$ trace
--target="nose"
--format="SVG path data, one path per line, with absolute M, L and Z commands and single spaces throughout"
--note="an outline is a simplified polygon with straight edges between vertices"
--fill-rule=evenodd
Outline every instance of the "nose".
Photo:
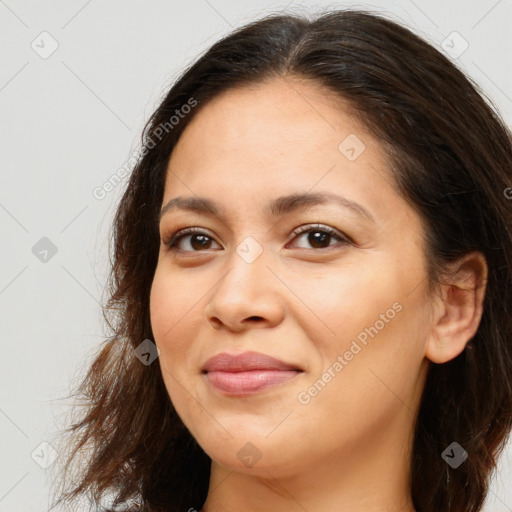
M 234 250 L 232 254 L 227 260 L 226 265 L 227 269 L 218 283 L 214 286 L 205 309 L 205 315 L 207 320 L 214 329 L 227 329 L 232 331 L 239 332 L 252 328 L 265 328 L 278 325 L 284 318 L 284 307 L 283 284 L 276 276 L 274 271 L 270 269 L 270 259 L 266 257 L 266 252 L 261 253 L 254 261 L 247 260 Z

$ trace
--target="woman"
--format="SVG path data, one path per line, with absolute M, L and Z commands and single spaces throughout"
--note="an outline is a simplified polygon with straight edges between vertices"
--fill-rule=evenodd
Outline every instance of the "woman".
M 107 312 L 113 330 L 76 394 L 85 399 L 86 411 L 71 427 L 73 449 L 66 468 L 69 472 L 81 451 L 90 450 L 86 464 L 60 501 L 89 492 L 96 502 L 110 491 L 120 503 L 136 502 L 132 510 L 161 511 L 273 510 L 475 512 L 482 508 L 491 475 L 512 426 L 512 325 L 508 310 L 512 301 L 512 213 L 507 192 L 512 185 L 510 131 L 474 86 L 445 56 L 407 29 L 379 15 L 358 11 L 331 11 L 311 21 L 297 16 L 273 15 L 239 29 L 212 46 L 175 83 L 146 126 L 141 156 L 118 208 L 113 228 L 114 255 Z

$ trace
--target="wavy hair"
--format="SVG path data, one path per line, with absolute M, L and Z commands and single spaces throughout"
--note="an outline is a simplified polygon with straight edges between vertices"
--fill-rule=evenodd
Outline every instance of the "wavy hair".
M 512 259 L 512 187 L 512 135 L 489 97 L 449 59 L 421 37 L 384 15 L 358 10 L 334 10 L 313 17 L 275 13 L 237 29 L 214 44 L 179 76 L 147 123 L 142 134 L 142 151 L 117 208 L 110 236 L 111 272 L 105 291 L 109 294 L 102 311 L 112 334 L 102 343 L 82 380 L 70 396 L 78 397 L 72 424 L 66 431 L 66 462 L 57 503 L 69 503 L 88 492 L 95 504 L 111 492 L 119 503 L 138 502 L 138 509 L 148 512 L 200 509 L 207 497 L 211 461 L 181 421 L 166 391 L 159 364 L 143 365 L 133 352 L 145 339 L 153 339 L 149 310 L 149 295 L 159 253 L 158 217 L 163 195 L 168 160 L 184 128 L 212 98 L 235 87 L 280 78 L 295 77 L 313 82 L 343 97 L 388 154 L 397 190 L 419 214 L 427 232 L 428 277 L 432 286 L 441 282 L 447 264 L 474 250 L 485 255 L 489 271 L 482 318 L 478 330 L 462 353 L 445 364 L 431 363 L 416 421 L 411 467 L 411 492 L 415 509 L 421 512 L 478 512 L 482 507 L 498 459 L 512 427 Z M 469 453 L 466 462 L 453 470 L 440 455 L 455 440 Z M 176 124 L 169 120 L 177 111 L 184 113 Z M 198 103 L 194 109 L 183 109 L 192 99 Z

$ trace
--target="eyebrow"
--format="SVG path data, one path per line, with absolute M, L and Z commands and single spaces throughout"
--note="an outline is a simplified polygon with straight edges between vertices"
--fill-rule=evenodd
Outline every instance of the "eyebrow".
M 326 192 L 324 193 L 297 193 L 285 196 L 278 197 L 267 205 L 266 210 L 272 217 L 281 217 L 291 212 L 313 206 L 323 204 L 334 203 L 349 209 L 370 221 L 375 223 L 375 219 L 369 211 L 361 205 L 345 197 Z M 168 201 L 161 210 L 160 215 L 160 220 L 167 213 L 173 210 L 180 209 L 197 213 L 213 215 L 222 218 L 226 217 L 224 209 L 219 204 L 212 200 L 204 197 L 195 196 L 191 197 L 184 197 L 178 196 Z

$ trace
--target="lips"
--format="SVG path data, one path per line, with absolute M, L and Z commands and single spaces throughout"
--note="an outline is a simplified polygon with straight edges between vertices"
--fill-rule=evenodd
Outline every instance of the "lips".
M 289 364 L 264 354 L 256 352 L 244 352 L 244 353 L 232 355 L 227 353 L 221 353 L 207 360 L 207 361 L 202 369 L 203 373 L 215 371 L 234 372 L 243 372 L 257 370 L 271 370 L 292 371 L 290 370 L 303 371 L 297 365 Z
M 304 371 L 296 365 L 284 362 L 267 355 L 256 352 L 245 352 L 240 354 L 233 355 L 225 353 L 218 354 L 207 361 L 202 369 L 205 379 L 217 391 L 228 396 L 242 396 L 257 393 L 269 388 L 288 381 Z

